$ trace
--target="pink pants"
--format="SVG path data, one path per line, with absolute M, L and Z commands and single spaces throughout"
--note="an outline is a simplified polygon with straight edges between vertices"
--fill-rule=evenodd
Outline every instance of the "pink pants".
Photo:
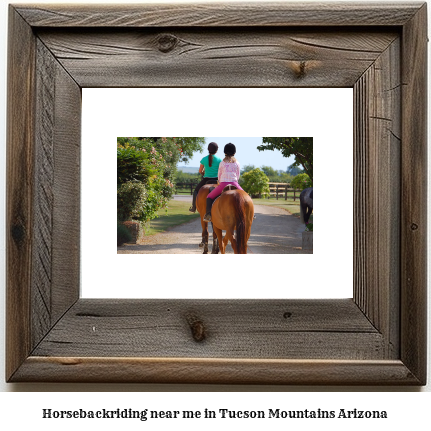
M 210 193 L 207 196 L 207 198 L 215 199 L 217 197 L 221 194 L 224 188 L 225 187 L 230 184 L 231 184 L 237 187 L 238 189 L 243 190 L 239 185 L 237 182 L 222 182 Z

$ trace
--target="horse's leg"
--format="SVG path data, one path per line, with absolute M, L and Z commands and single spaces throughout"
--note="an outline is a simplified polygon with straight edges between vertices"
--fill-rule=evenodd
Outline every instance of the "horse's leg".
M 213 241 L 212 254 L 218 254 L 220 250 L 219 248 L 219 244 L 218 239 L 216 235 L 213 236 Z
M 228 244 L 229 240 L 229 236 L 226 232 L 226 234 L 223 238 L 223 248 L 225 251 Z
M 311 212 L 312 212 L 311 208 L 307 205 L 306 207 L 305 224 L 308 224 L 310 216 L 311 216 Z
M 223 239 L 222 230 L 218 228 L 213 225 L 214 232 L 216 233 L 218 244 L 219 245 L 221 254 L 225 254 L 225 247 L 223 241 Z
M 250 215 L 246 223 L 245 232 L 245 237 L 246 239 L 245 244 L 246 242 L 245 254 L 247 254 L 247 250 L 248 250 L 247 244 L 251 234 L 251 229 L 253 221 L 254 214 L 250 214 Z
M 214 224 L 212 224 L 213 236 L 213 240 L 212 253 L 210 254 L 218 254 L 219 250 L 217 234 L 216 235 Z
M 204 248 L 203 254 L 208 254 L 208 223 L 204 222 L 203 219 L 203 215 L 201 215 L 202 236 L 202 241 L 199 245 L 199 247 Z
M 226 248 L 226 246 L 229 240 L 230 241 L 234 252 L 234 254 L 238 254 L 237 244 L 234 235 L 234 229 L 231 229 L 227 228 L 226 230 L 226 234 L 223 240 Z
M 208 246 L 208 231 L 203 239 L 204 243 L 204 250 L 203 254 L 208 254 L 209 249 Z

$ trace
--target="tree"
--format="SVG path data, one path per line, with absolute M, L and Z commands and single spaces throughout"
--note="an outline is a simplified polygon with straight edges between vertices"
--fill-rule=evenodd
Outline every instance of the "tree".
M 179 138 L 174 138 L 179 149 L 181 154 L 181 159 L 179 160 L 187 164 L 192 157 L 193 157 L 193 153 L 198 152 L 202 153 L 205 143 L 205 137 L 177 137 Z
M 299 167 L 293 164 L 289 166 L 286 171 L 287 173 L 293 176 L 295 176 L 303 172 Z
M 258 196 L 262 196 L 264 197 L 269 196 L 269 192 L 270 192 L 268 183 L 269 179 L 261 169 L 256 168 L 248 172 L 247 172 L 240 177 L 240 184 L 243 189 L 253 197 Z
M 292 181 L 293 177 L 293 176 L 285 172 L 280 171 L 279 177 L 278 178 L 278 182 L 286 183 L 290 183 Z
M 261 169 L 268 177 L 275 177 L 279 176 L 278 172 L 273 168 L 269 166 L 262 166 Z
M 259 151 L 279 149 L 284 157 L 295 156 L 295 161 L 292 166 L 302 166 L 304 170 L 309 176 L 312 181 L 313 175 L 313 137 L 262 137 L 262 145 L 257 147 Z
M 178 156 L 176 160 L 172 160 L 171 163 L 175 165 L 180 162 L 188 163 L 195 152 L 202 152 L 205 144 L 205 138 L 203 137 L 139 137 L 138 140 L 152 140 L 156 149 L 161 150 L 162 148 L 165 153 L 170 152 Z
M 312 182 L 307 173 L 301 173 L 294 177 L 292 181 L 291 182 L 291 187 L 298 190 L 304 190 L 305 188 L 312 187 Z
M 245 165 L 241 170 L 241 175 L 254 169 L 255 169 L 255 166 L 253 165 Z
M 202 176 L 198 173 L 192 173 L 182 172 L 181 170 L 177 170 L 175 174 L 175 182 L 180 183 L 195 183 L 195 184 L 199 183 L 202 178 Z

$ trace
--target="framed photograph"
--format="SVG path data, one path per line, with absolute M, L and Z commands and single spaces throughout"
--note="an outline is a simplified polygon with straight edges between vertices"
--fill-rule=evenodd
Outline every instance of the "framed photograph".
M 86 88 L 82 92 L 81 201 L 81 298 L 135 298 L 266 299 L 294 299 L 353 298 L 353 174 L 353 88 L 118 88 L 114 89 Z M 197 170 L 210 142 L 217 142 L 219 149 L 216 155 L 223 154 L 225 143 L 234 142 L 242 170 L 254 165 L 268 171 L 267 166 L 284 172 L 295 160 L 283 157 L 280 151 L 257 151 L 267 130 L 278 136 L 288 133 L 292 136 L 313 136 L 313 176 L 319 209 L 317 225 L 325 228 L 313 231 L 316 245 L 316 256 L 312 256 L 312 245 L 304 251 L 304 224 L 300 219 L 299 192 L 289 192 L 289 199 L 285 199 L 284 192 L 270 198 L 253 198 L 255 215 L 247 248 L 247 259 L 236 259 L 234 269 L 229 274 L 229 283 L 221 283 L 218 274 L 208 276 L 208 261 L 202 254 L 214 251 L 211 225 L 207 247 L 198 247 L 202 240 L 201 217 L 189 212 L 192 201 L 190 184 L 180 195 L 178 180 L 176 193 L 157 219 L 146 222 L 145 235 L 115 249 L 117 204 L 117 149 L 125 141 L 138 145 L 145 144 L 135 138 L 116 138 L 120 129 L 123 136 L 159 135 L 174 136 L 207 136 L 203 152 L 196 152 L 186 168 Z M 333 217 L 332 199 L 324 199 L 331 191 L 326 179 L 331 168 L 339 179 L 336 192 L 349 197 L 343 201 L 341 217 Z M 194 220 L 165 232 L 151 235 L 157 227 L 170 220 L 179 203 L 183 205 L 184 219 Z M 331 284 L 322 287 L 319 282 L 322 272 L 331 272 Z M 274 267 L 278 274 L 273 283 L 267 283 L 268 270 Z M 170 146 L 169 140 L 163 143 L 158 141 L 154 147 L 163 151 Z M 281 254 L 290 254 L 283 272 Z M 150 288 L 146 282 L 148 276 L 156 281 Z M 229 243 L 225 253 L 235 253 Z M 146 153 L 151 153 L 154 141 L 146 149 Z M 337 256 L 337 259 L 322 259 L 322 256 Z M 344 234 L 337 234 L 341 222 Z M 143 265 L 153 270 L 144 273 Z M 334 153 L 341 162 L 334 163 Z M 248 176 L 241 173 L 240 182 Z M 205 280 L 205 289 L 201 284 L 198 280 Z M 305 286 L 303 277 L 306 272 L 307 278 Z M 244 287 L 244 278 L 250 281 Z M 172 105 L 166 101 L 179 101 Z M 238 136 L 243 132 L 247 137 Z M 142 226 L 135 221 L 134 226 Z
M 277 3 L 118 5 L 11 5 L 9 10 L 7 133 L 7 264 L 6 379 L 10 382 L 111 382 L 342 385 L 426 385 L 427 196 L 427 18 L 426 3 Z M 86 88 L 120 88 L 353 88 L 353 189 L 349 198 L 353 203 L 353 282 L 353 298 L 318 299 L 278 298 L 189 298 L 93 299 L 81 297 L 81 156 L 82 90 Z M 321 272 L 322 288 L 331 282 L 332 272 Z M 148 264 L 146 282 L 150 288 L 155 281 Z M 334 193 L 341 212 L 343 198 Z M 244 278 L 246 288 L 253 278 Z M 256 258 L 253 270 L 260 270 Z

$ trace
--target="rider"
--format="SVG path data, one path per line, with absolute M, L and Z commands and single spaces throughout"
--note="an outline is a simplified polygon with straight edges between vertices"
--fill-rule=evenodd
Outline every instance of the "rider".
M 193 194 L 193 198 L 192 207 L 188 208 L 190 212 L 196 212 L 196 201 L 198 193 L 201 187 L 206 184 L 217 184 L 217 175 L 219 166 L 221 159 L 215 156 L 218 150 L 218 144 L 212 141 L 208 146 L 209 155 L 204 157 L 200 162 L 199 174 L 203 174 L 203 178 L 199 184 L 196 187 Z
M 218 175 L 219 184 L 212 192 L 208 194 L 206 204 L 206 213 L 203 219 L 205 221 L 211 221 L 211 208 L 215 198 L 219 196 L 227 185 L 232 184 L 238 189 L 243 190 L 239 185 L 238 182 L 240 175 L 240 165 L 234 156 L 236 152 L 235 144 L 227 143 L 224 148 L 225 157 L 219 166 Z

